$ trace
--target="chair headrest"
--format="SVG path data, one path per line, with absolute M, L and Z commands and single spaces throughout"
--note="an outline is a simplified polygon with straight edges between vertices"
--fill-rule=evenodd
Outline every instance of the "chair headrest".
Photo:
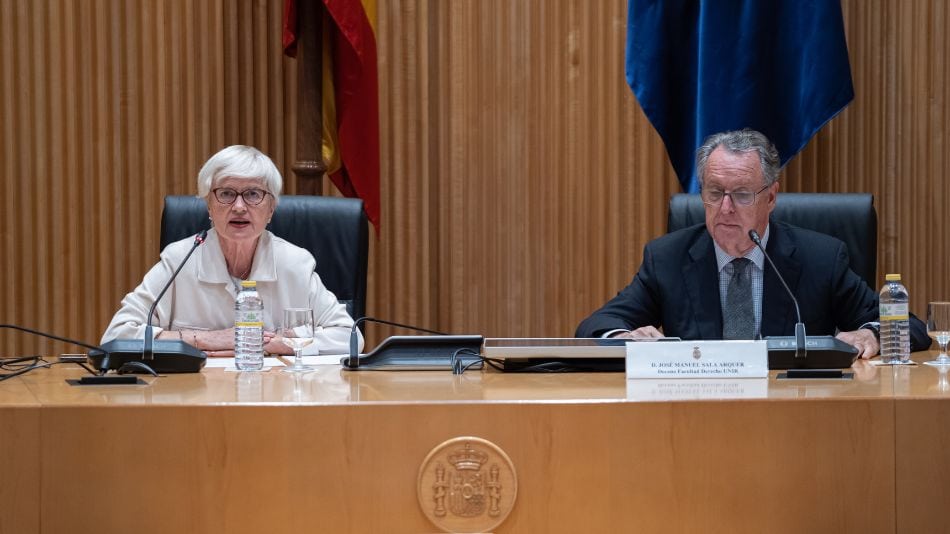
M 339 300 L 352 305 L 350 312 L 355 318 L 365 315 L 366 278 L 368 263 L 368 225 L 361 199 L 355 199 L 321 196 L 281 196 L 268 230 L 280 237 L 311 252 L 316 261 L 316 271 L 327 288 L 334 292 Z M 191 196 L 167 196 L 162 216 L 160 245 L 162 249 L 170 243 L 180 240 L 210 227 L 207 207 L 204 200 Z
M 852 269 L 873 288 L 877 287 L 877 217 L 873 202 L 873 195 L 866 193 L 780 193 L 777 198 L 776 205 L 771 218 L 836 237 L 847 245 Z M 705 222 L 705 208 L 698 194 L 675 194 L 670 201 L 667 228 L 668 232 Z

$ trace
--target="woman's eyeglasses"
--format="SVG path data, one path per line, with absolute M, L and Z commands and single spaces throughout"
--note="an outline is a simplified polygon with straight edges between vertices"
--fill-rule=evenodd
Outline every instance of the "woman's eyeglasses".
M 242 197 L 245 204 L 250 205 L 258 205 L 262 203 L 266 197 L 270 193 L 262 189 L 255 188 L 249 189 L 239 192 L 230 188 L 217 188 L 211 191 L 216 200 L 220 203 L 230 205 L 234 203 L 239 195 Z

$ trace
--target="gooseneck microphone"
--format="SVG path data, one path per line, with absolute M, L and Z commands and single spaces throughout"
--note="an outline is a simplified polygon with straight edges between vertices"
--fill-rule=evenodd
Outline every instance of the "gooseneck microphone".
M 194 245 L 170 278 L 151 306 L 146 322 L 144 339 L 115 339 L 101 345 L 100 350 L 90 351 L 88 357 L 94 367 L 103 371 L 133 368 L 150 373 L 190 373 L 199 372 L 206 362 L 206 355 L 195 347 L 180 340 L 154 340 L 151 321 L 158 303 L 173 282 L 195 250 L 207 238 L 207 229 L 196 236 Z M 143 361 L 149 361 L 148 366 Z
M 156 308 L 159 302 L 175 280 L 182 269 L 196 249 L 206 240 L 208 230 L 206 229 L 199 233 L 195 238 L 194 244 L 179 265 L 156 298 L 150 308 L 148 313 L 144 337 L 144 343 L 142 355 L 143 360 L 150 360 L 154 359 L 153 348 L 153 327 L 151 323 Z
M 805 325 L 802 321 L 798 301 L 765 249 L 762 245 L 760 237 L 755 229 L 750 229 L 748 234 L 753 243 L 761 250 L 764 256 L 771 266 L 777 277 L 792 300 L 795 308 L 797 322 L 795 326 L 795 338 L 796 342 L 795 353 L 795 358 L 805 358 L 807 354 L 806 337 Z

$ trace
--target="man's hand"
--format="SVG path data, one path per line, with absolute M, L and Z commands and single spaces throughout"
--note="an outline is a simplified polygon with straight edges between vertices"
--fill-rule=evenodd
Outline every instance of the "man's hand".
M 661 338 L 665 336 L 658 329 L 653 326 L 644 326 L 629 332 L 620 332 L 610 337 L 613 338 L 625 338 L 632 339 L 655 338 Z
M 844 331 L 838 333 L 837 338 L 857 348 L 859 352 L 858 357 L 864 359 L 869 359 L 878 354 L 879 348 L 879 344 L 873 332 L 865 328 L 852 331 Z

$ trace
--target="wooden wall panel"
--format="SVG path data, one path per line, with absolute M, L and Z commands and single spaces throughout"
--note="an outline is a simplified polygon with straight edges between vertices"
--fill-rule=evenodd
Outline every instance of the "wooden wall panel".
M 784 191 L 825 192 L 872 192 L 879 216 L 878 267 L 879 281 L 889 272 L 900 272 L 910 292 L 912 311 L 924 317 L 928 300 L 950 299 L 950 267 L 945 259 L 949 251 L 946 210 L 950 192 L 946 184 L 950 163 L 947 157 L 948 123 L 948 63 L 950 16 L 945 2 L 842 1 L 856 97 L 853 103 L 817 135 L 801 154 L 789 164 L 784 177 Z
M 623 80 L 623 57 L 626 11 L 624 2 L 543 1 L 413 2 L 391 1 L 380 11 L 379 34 L 383 144 L 384 222 L 380 247 L 386 251 L 374 257 L 376 311 L 381 315 L 458 332 L 477 332 L 492 336 L 571 336 L 578 321 L 632 278 L 644 242 L 665 226 L 666 200 L 677 186 L 663 149 Z
M 622 68 L 627 1 L 539 0 L 381 0 L 378 11 L 382 170 L 382 230 L 372 241 L 368 311 L 375 316 L 457 332 L 476 332 L 492 336 L 570 336 L 577 322 L 631 279 L 647 239 L 664 232 L 668 196 L 678 188 L 661 142 L 625 84 Z M 0 0 L 0 165 L 4 186 L 0 224 L 0 264 L 4 277 L 0 319 L 95 341 L 122 297 L 156 260 L 162 196 L 194 192 L 194 174 L 209 155 L 228 143 L 254 144 L 270 154 L 285 175 L 291 193 L 295 64 L 280 54 L 281 0 L 135 2 L 120 0 Z M 857 97 L 852 105 L 827 125 L 789 166 L 783 178 L 785 191 L 870 191 L 876 196 L 880 219 L 879 272 L 900 270 L 911 288 L 913 309 L 920 315 L 928 299 L 949 298 L 946 219 L 948 10 L 941 0 L 842 1 Z M 65 348 L 2 332 L 0 353 L 51 352 Z M 370 326 L 370 342 L 394 331 Z
M 4 189 L 0 246 L 4 279 L 0 320 L 96 342 L 123 295 L 139 282 L 147 269 L 157 261 L 161 207 L 164 195 L 194 193 L 197 171 L 208 156 L 229 143 L 253 144 L 270 154 L 281 169 L 289 169 L 292 123 L 285 115 L 294 108 L 288 87 L 294 78 L 280 49 L 282 6 L 280 2 L 183 1 L 147 2 L 115 0 L 76 1 L 72 0 L 3 0 L 0 4 L 0 105 L 3 121 L 0 155 Z M 0 355 L 65 351 L 68 347 L 6 332 L 0 336 Z

